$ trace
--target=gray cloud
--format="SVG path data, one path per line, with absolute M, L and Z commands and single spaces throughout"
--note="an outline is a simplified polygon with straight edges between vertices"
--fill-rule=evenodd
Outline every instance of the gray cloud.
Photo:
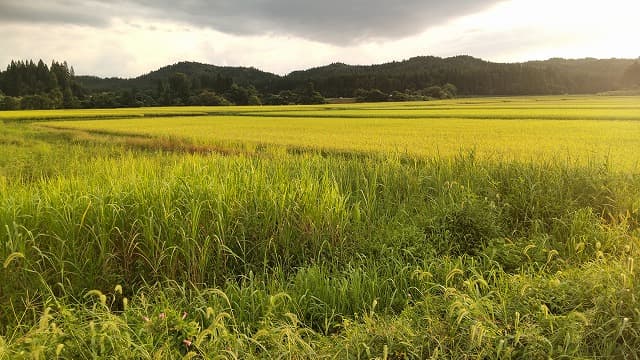
M 0 0 L 0 21 L 3 23 L 25 23 L 48 24 L 67 24 L 84 25 L 102 27 L 108 25 L 110 17 L 104 11 L 104 4 L 96 2 L 85 2 L 67 1 L 63 0 L 59 1 L 44 1 L 38 0 L 29 2 L 25 1 Z
M 259 35 L 266 34 L 289 35 L 337 45 L 347 45 L 367 40 L 397 39 L 421 32 L 432 26 L 440 24 L 450 19 L 479 11 L 502 0 L 408 0 L 395 2 L 387 0 L 325 0 L 321 1 L 281 0 L 221 1 L 193 0 L 180 1 L 168 0 L 95 0 L 91 2 L 76 0 L 36 0 L 29 3 L 0 0 L 0 21 L 39 23 L 69 23 L 99 27 L 106 26 L 112 20 L 118 18 L 126 21 L 134 16 L 142 19 L 176 21 L 194 26 L 211 28 L 226 33 L 240 35 Z

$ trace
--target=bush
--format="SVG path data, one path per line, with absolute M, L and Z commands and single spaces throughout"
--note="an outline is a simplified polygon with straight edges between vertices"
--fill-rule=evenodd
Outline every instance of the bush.
M 22 98 L 20 104 L 20 108 L 26 110 L 45 109 L 49 109 L 53 107 L 52 104 L 51 99 L 44 95 L 27 95 Z
M 358 102 L 383 102 L 389 100 L 389 95 L 385 93 L 378 89 L 364 90 L 366 89 L 358 89 L 354 94 Z
M 0 95 L 0 110 L 16 110 L 20 109 L 20 99 L 15 97 L 8 96 L 4 96 Z
M 221 96 L 213 92 L 205 90 L 200 93 L 199 95 L 190 97 L 189 101 L 190 105 L 215 106 L 224 106 L 232 104 L 228 100 Z

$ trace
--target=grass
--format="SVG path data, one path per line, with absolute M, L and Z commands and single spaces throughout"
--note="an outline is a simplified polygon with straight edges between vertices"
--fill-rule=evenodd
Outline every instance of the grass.
M 332 152 L 394 153 L 420 157 L 442 156 L 447 157 L 472 150 L 483 159 L 528 161 L 609 162 L 612 167 L 634 170 L 638 168 L 636 153 L 640 152 L 640 108 L 637 104 L 637 98 L 551 98 L 541 99 L 486 99 L 482 102 L 472 99 L 439 102 L 329 105 L 320 106 L 222 108 L 217 115 L 114 120 L 66 121 L 46 122 L 43 126 L 105 134 L 147 136 L 173 141 L 177 138 L 197 146 L 211 146 L 215 148 L 242 148 L 248 150 L 267 145 L 285 146 L 290 149 L 322 150 Z
M 571 161 L 553 156 L 537 157 L 534 140 L 520 147 L 518 156 L 502 153 L 504 137 L 486 138 L 497 154 L 490 158 L 471 140 L 482 135 L 483 125 L 526 141 L 521 129 L 507 120 L 465 120 L 474 127 L 456 127 L 450 122 L 422 122 L 420 126 L 446 129 L 464 145 L 446 152 L 395 151 L 386 137 L 377 149 L 362 146 L 362 137 L 399 133 L 416 125 L 405 120 L 344 120 L 345 128 L 327 129 L 327 119 L 305 119 L 300 128 L 286 129 L 301 119 L 253 118 L 254 131 L 268 140 L 253 141 L 247 116 L 213 115 L 185 118 L 0 124 L 0 178 L 0 358 L 381 358 L 639 358 L 640 341 L 640 272 L 636 263 L 640 244 L 640 178 L 634 167 L 610 165 L 636 163 L 634 151 L 611 152 L 605 161 Z M 631 121 L 536 121 L 539 131 L 551 135 L 540 144 L 569 143 L 568 158 L 585 158 L 591 143 L 624 139 L 633 128 Z M 627 104 L 623 99 L 571 98 L 584 106 Z M 428 106 L 465 106 L 464 102 L 486 105 L 489 100 L 465 99 Z M 347 141 L 335 147 L 322 130 Z M 567 100 L 541 98 L 537 103 L 560 104 Z M 524 106 L 525 99 L 494 99 Z M 363 106 L 403 107 L 407 104 L 359 105 Z M 638 145 L 630 135 L 627 146 Z

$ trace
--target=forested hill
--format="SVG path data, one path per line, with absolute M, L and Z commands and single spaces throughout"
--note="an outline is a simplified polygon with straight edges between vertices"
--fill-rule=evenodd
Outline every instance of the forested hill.
M 290 73 L 285 79 L 290 87 L 302 81 L 313 81 L 317 90 L 327 97 L 350 96 L 357 89 L 378 89 L 384 92 L 401 91 L 408 89 L 422 89 L 433 85 L 454 84 L 461 95 L 525 95 L 597 93 L 632 86 L 640 82 L 640 76 L 636 73 L 635 78 L 624 75 L 637 60 L 621 59 L 584 59 L 576 60 L 554 59 L 510 64 L 489 62 L 468 56 L 461 56 L 442 58 L 429 56 L 412 58 L 405 61 L 366 66 L 355 66 L 338 63 L 322 67 Z
M 640 59 L 553 59 L 520 63 L 495 63 L 468 56 L 459 56 L 447 58 L 424 56 L 401 61 L 375 65 L 348 65 L 340 63 L 299 71 L 282 76 L 246 67 L 224 67 L 192 62 L 180 62 L 132 79 L 110 78 L 105 79 L 93 76 L 75 76 L 73 69 L 65 63 L 53 62 L 50 67 L 40 61 L 12 61 L 5 71 L 0 72 L 0 109 L 63 108 L 75 107 L 92 108 L 187 105 L 308 104 L 324 102 L 324 98 L 355 97 L 358 101 L 419 100 L 457 96 L 585 94 L 640 87 Z
M 239 85 L 244 87 L 253 86 L 258 89 L 265 90 L 273 86 L 273 83 L 279 80 L 280 76 L 253 68 L 241 67 L 224 67 L 194 62 L 180 62 L 172 65 L 165 66 L 159 69 L 132 79 L 108 78 L 103 79 L 93 76 L 79 76 L 78 80 L 88 89 L 96 91 L 107 91 L 131 89 L 135 88 L 140 90 L 149 89 L 157 89 L 159 83 L 168 81 L 173 74 L 180 73 L 185 74 L 191 81 L 193 87 L 198 88 L 202 86 L 213 88 L 221 86 L 225 83 L 234 82 Z
M 295 71 L 285 76 L 280 76 L 253 68 L 235 67 L 222 67 L 192 62 L 182 62 L 168 66 L 133 79 L 101 79 L 93 77 L 79 77 L 79 82 L 90 90 L 156 89 L 160 81 L 167 81 L 174 73 L 185 73 L 195 87 L 220 88 L 222 83 L 232 81 L 243 87 L 252 86 L 262 93 L 278 93 L 285 90 L 295 91 L 304 88 L 311 81 L 317 91 L 326 97 L 352 97 L 358 89 L 372 90 L 377 89 L 385 93 L 415 91 L 449 83 L 455 85 L 459 95 L 518 95 L 575 94 L 594 93 L 631 87 L 640 82 L 640 75 L 629 76 L 629 70 L 636 60 L 628 59 L 553 59 L 520 63 L 493 63 L 469 56 L 459 56 L 447 58 L 427 56 L 412 58 L 408 60 L 374 65 L 349 65 L 338 63 L 301 71 Z

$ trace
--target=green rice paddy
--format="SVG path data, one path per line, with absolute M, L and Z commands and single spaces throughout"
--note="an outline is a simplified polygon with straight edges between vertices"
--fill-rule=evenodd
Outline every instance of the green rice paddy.
M 595 97 L 487 98 L 428 102 L 271 107 L 232 107 L 0 112 L 0 320 L 0 359 L 110 358 L 349 359 L 423 359 L 640 358 L 640 271 L 636 263 L 640 250 L 640 97 Z

